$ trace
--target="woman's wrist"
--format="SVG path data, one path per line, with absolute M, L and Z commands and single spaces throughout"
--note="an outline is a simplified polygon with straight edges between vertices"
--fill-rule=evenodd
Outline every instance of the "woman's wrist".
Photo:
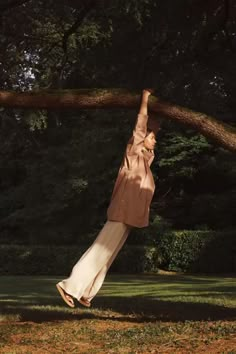
M 153 91 L 152 89 L 143 89 L 142 92 L 141 103 L 139 113 L 144 115 L 148 115 L 148 101 L 149 97 Z
M 143 91 L 143 97 L 148 98 L 151 94 L 151 92 L 149 90 L 145 89 Z

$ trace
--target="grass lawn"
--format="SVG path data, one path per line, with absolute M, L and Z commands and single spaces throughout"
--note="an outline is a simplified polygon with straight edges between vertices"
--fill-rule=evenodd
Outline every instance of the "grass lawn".
M 169 353 L 173 354 L 184 353 L 219 353 L 236 354 L 236 277 L 173 275 L 124 275 L 110 274 L 99 294 L 94 300 L 91 310 L 78 305 L 75 309 L 71 309 L 64 304 L 55 287 L 56 282 L 66 277 L 48 276 L 0 276 L 0 353 L 98 353 Z

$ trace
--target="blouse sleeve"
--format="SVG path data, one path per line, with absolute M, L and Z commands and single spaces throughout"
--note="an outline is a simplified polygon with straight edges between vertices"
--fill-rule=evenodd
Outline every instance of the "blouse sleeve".
M 148 116 L 143 114 L 138 114 L 135 126 L 133 131 L 133 135 L 134 139 L 133 144 L 136 145 L 144 141 L 147 131 L 147 126 Z

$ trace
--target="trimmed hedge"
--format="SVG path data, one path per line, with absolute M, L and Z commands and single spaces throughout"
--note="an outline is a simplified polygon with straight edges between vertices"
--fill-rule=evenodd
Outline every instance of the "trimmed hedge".
M 160 266 L 169 270 L 180 271 L 213 273 L 226 272 L 236 272 L 236 231 L 207 231 L 183 230 L 181 231 L 169 232 L 159 238 L 157 242 L 161 261 L 160 262 Z
M 59 246 L 54 247 L 50 246 L 10 245 L 2 245 L 0 248 L 0 274 L 19 275 L 45 275 L 49 274 L 54 275 L 68 273 L 70 269 L 77 260 L 82 254 L 84 250 L 75 247 Z
M 116 272 L 134 273 L 151 272 L 156 272 L 160 268 L 177 271 L 188 272 L 220 273 L 225 272 L 236 272 L 236 232 L 190 231 L 170 231 L 156 238 L 156 246 L 136 246 L 126 244 L 118 255 L 111 267 L 111 271 Z M 73 266 L 81 256 L 88 246 L 46 246 L 0 245 L 0 275 L 21 275 L 56 275 L 69 274 Z
M 63 246 L 33 246 L 11 245 L 2 245 L 0 248 L 0 275 L 56 275 L 69 274 L 74 264 L 76 263 L 88 246 L 79 247 Z M 157 271 L 157 250 L 155 247 L 135 246 L 129 246 L 125 245 L 121 252 L 117 257 L 111 267 L 111 271 L 117 272 L 136 273 L 151 271 Z

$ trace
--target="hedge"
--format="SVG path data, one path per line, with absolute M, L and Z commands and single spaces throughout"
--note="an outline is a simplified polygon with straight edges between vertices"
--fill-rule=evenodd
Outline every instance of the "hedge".
M 205 231 L 173 231 L 156 237 L 156 246 L 132 245 L 126 244 L 118 255 L 111 267 L 111 272 L 130 273 L 157 272 L 159 268 L 167 270 L 187 272 L 202 272 L 207 273 L 236 272 L 236 232 L 232 231 L 223 232 Z M 79 246 L 45 246 L 36 245 L 32 246 L 28 245 L 0 245 L 0 275 L 21 275 L 56 275 L 69 274 L 73 266 L 87 248 L 87 245 Z
M 88 246 L 77 247 L 67 246 L 34 246 L 12 245 L 0 245 L 0 275 L 56 275 L 69 274 L 72 268 Z M 111 267 L 111 271 L 117 272 L 136 273 L 151 271 L 157 271 L 157 251 L 155 247 L 135 246 L 124 246 L 123 250 L 118 256 Z
M 207 231 L 183 230 L 181 231 L 169 232 L 159 238 L 157 242 L 158 246 L 160 262 L 160 266 L 169 270 L 191 272 L 221 273 L 224 272 L 236 272 L 236 231 Z

